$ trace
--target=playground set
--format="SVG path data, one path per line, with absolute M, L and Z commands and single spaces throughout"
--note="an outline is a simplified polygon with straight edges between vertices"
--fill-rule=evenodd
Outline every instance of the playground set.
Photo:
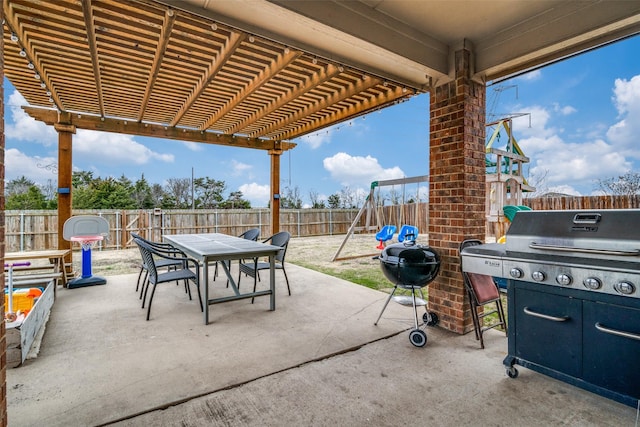
M 486 145 L 486 192 L 487 196 L 486 207 L 486 217 L 488 227 L 493 228 L 498 241 L 504 240 L 505 233 L 515 214 L 521 210 L 529 210 L 529 208 L 522 205 L 524 192 L 534 192 L 535 188 L 529 185 L 523 174 L 523 165 L 531 160 L 524 155 L 513 134 L 512 118 L 506 118 L 487 124 L 487 127 L 493 129 Z M 494 147 L 501 138 L 504 130 L 507 140 L 505 150 Z
M 418 218 L 418 211 L 420 203 L 420 184 L 428 181 L 428 176 L 417 176 L 405 178 L 372 182 L 370 186 L 370 192 L 361 208 L 351 224 L 343 241 L 333 257 L 332 261 L 379 255 L 379 252 L 375 253 L 360 254 L 347 257 L 339 257 L 350 237 L 356 232 L 375 232 L 376 240 L 380 243 L 375 248 L 382 251 L 388 242 L 392 240 L 398 228 L 394 223 L 402 224 L 398 233 L 398 242 L 417 239 L 419 230 L 417 226 L 406 223 L 408 215 L 406 211 L 406 184 L 417 184 L 415 197 L 411 203 L 416 209 L 414 218 Z M 390 218 L 385 218 L 383 197 L 380 192 L 381 187 L 394 187 L 399 185 L 402 190 L 402 200 L 397 213 L 393 214 L 394 210 L 390 211 Z M 365 226 L 357 226 L 365 213 Z

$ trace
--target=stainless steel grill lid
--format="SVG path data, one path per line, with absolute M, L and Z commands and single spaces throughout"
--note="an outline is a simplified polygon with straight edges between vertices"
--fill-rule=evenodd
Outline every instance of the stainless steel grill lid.
M 559 211 L 521 211 L 515 216 L 506 236 L 506 244 L 487 244 L 467 247 L 461 253 L 463 271 L 490 275 L 496 277 L 529 281 L 547 285 L 640 298 L 640 209 L 627 210 Z
M 574 211 L 521 211 L 515 216 L 506 236 L 505 251 L 509 254 L 538 254 L 603 259 L 603 258 L 637 262 L 640 258 L 640 210 L 618 210 Z

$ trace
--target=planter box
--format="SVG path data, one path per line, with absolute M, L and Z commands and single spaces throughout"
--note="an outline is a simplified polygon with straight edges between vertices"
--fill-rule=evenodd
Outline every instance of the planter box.
M 14 368 L 19 366 L 25 361 L 37 335 L 47 322 L 51 308 L 54 302 L 54 294 L 55 280 L 50 280 L 41 284 L 46 288 L 25 319 L 21 322 L 6 323 L 6 341 L 7 345 L 6 356 L 8 368 Z

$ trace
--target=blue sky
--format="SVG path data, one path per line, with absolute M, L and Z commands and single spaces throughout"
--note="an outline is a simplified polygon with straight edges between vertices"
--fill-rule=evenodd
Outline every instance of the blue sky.
M 616 177 L 628 171 L 640 173 L 640 37 L 636 36 L 487 87 L 487 114 L 503 115 L 525 113 L 514 121 L 515 136 L 523 151 L 532 160 L 524 170 L 530 181 L 540 192 L 555 191 L 577 195 L 590 195 L 596 192 L 598 180 Z M 397 105 L 295 140 L 298 146 L 281 157 L 281 187 L 297 187 L 305 204 L 309 203 L 311 190 L 323 198 L 347 188 L 353 192 L 368 192 L 371 181 L 429 174 L 429 94 L 423 94 Z M 73 141 L 73 170 L 92 171 L 96 177 L 119 177 L 124 174 L 135 182 L 143 173 L 148 182 L 163 184 L 168 178 L 190 178 L 193 170 L 195 177 L 208 177 L 227 182 L 227 192 L 240 190 L 254 207 L 268 206 L 270 157 L 262 151 L 78 130 Z M 26 102 L 5 79 L 5 127 L 6 139 L 5 172 L 7 182 L 23 175 L 41 185 L 58 176 L 45 166 L 57 163 L 57 135 L 54 129 L 27 117 L 19 107 Z M 415 185 L 406 192 L 426 191 L 426 183 L 421 188 Z

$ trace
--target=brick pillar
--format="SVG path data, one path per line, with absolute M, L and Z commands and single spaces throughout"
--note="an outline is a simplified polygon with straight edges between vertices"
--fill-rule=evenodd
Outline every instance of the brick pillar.
M 469 303 L 460 272 L 459 245 L 465 238 L 485 238 L 485 103 L 486 85 L 471 80 L 471 52 L 465 48 L 455 53 L 455 79 L 433 89 L 430 94 L 430 150 L 429 243 L 440 254 L 442 263 L 439 275 L 429 286 L 429 308 L 437 313 L 442 327 L 461 334 L 473 329 Z
M 3 38 L 0 38 L 0 257 L 4 265 L 5 247 L 5 195 L 4 191 L 5 185 L 5 145 L 4 122 L 4 84 L 4 66 L 3 55 L 4 49 Z M 2 317 L 0 328 L 0 378 L 1 382 L 0 397 L 0 426 L 4 427 L 8 425 L 7 416 L 6 372 L 6 328 L 4 320 L 4 297 L 0 301 Z M 0 19 L 4 20 L 4 15 L 3 8 L 0 6 Z M 0 276 L 1 283 L 4 283 L 4 267 Z

